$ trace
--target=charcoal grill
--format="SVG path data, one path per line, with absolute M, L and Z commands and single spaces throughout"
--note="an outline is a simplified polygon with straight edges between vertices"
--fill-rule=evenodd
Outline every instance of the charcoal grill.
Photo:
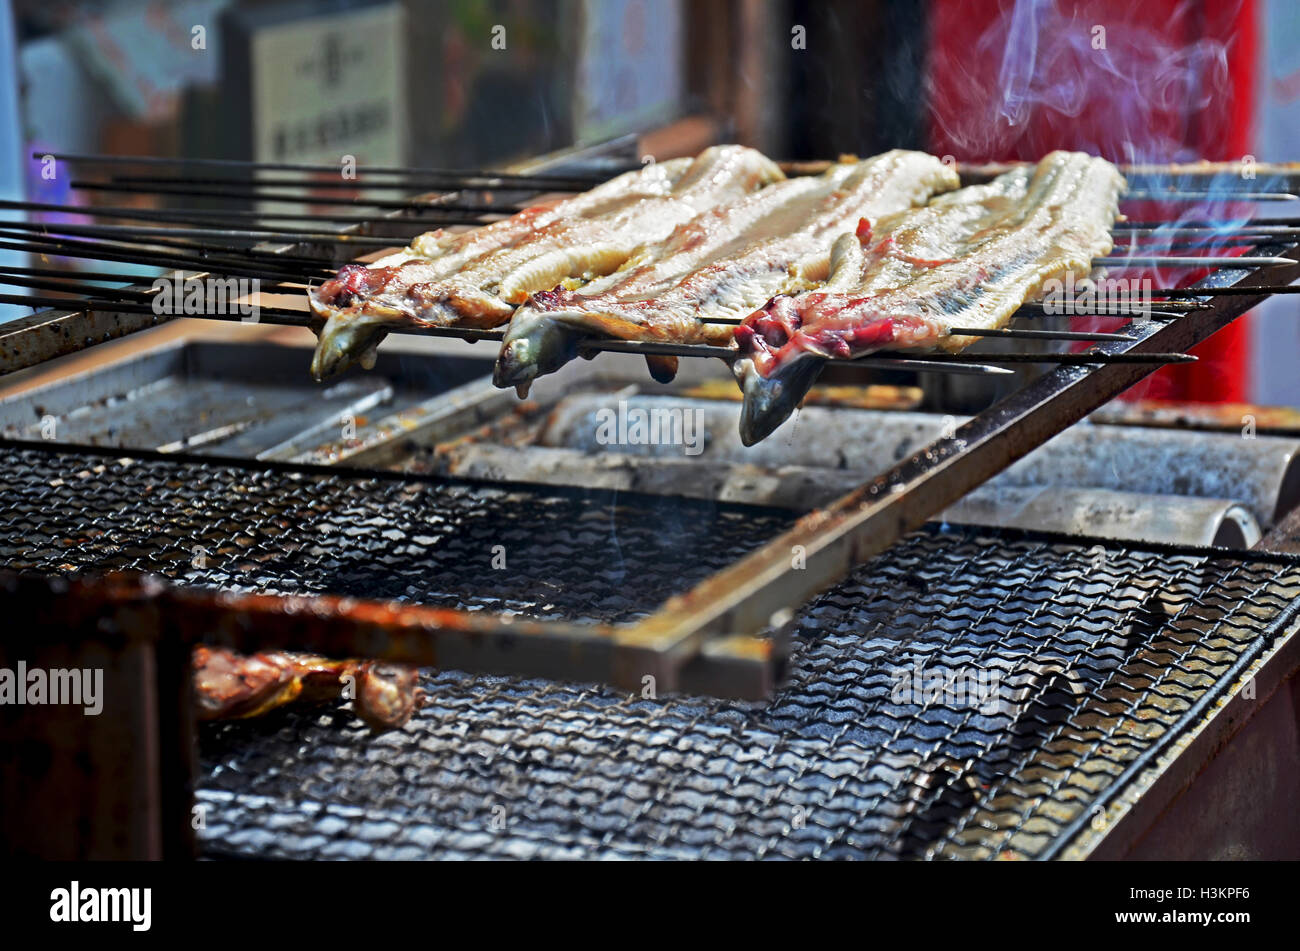
M 1038 534 L 924 522 L 1163 363 L 1170 362 L 1300 274 L 1296 226 L 1243 220 L 1230 226 L 1232 250 L 1249 256 L 1228 264 L 1221 222 L 1213 237 L 1213 271 L 1193 288 L 1160 288 L 1154 317 L 1092 340 L 1086 353 L 1031 351 L 920 358 L 886 354 L 842 368 L 991 375 L 1032 363 L 1049 367 L 967 422 L 813 512 L 702 496 L 380 469 L 393 433 L 312 453 L 292 439 L 264 452 L 230 455 L 181 446 L 59 444 L 12 431 L 4 443 L 0 589 L 19 633 L 4 645 L 5 661 L 108 668 L 113 723 L 48 711 L 38 724 L 9 708 L 0 729 L 21 753 L 4 778 L 5 843 L 18 854 L 304 857 L 1073 857 L 1134 853 L 1194 761 L 1266 703 L 1296 668 L 1294 628 L 1300 572 L 1286 513 L 1256 550 L 1234 551 Z M 355 202 L 390 214 L 326 213 L 287 233 L 288 215 L 115 210 L 106 214 L 184 226 L 129 236 L 97 226 L 52 226 L 4 236 L 6 246 L 267 279 L 272 291 L 437 223 L 473 223 L 541 191 L 582 187 L 621 168 L 623 142 L 505 173 L 407 175 L 405 185 L 440 189 L 418 199 Z M 284 647 L 421 664 L 429 701 L 406 728 L 375 737 L 345 707 L 282 711 L 267 719 L 194 727 L 189 694 L 187 650 L 200 639 L 246 650 Z M 14 286 L 81 296 L 6 295 L 47 309 L 0 327 L 0 368 L 17 371 L 159 323 L 143 289 L 96 288 L 53 267 L 8 270 Z M 1246 190 L 1223 168 L 1160 170 L 1180 194 L 1163 193 L 1154 170 L 1130 170 L 1147 197 L 1292 198 L 1293 173 L 1261 166 Z M 97 189 L 290 199 L 249 176 L 233 190 L 215 162 L 211 180 L 115 176 Z M 982 670 L 1000 686 L 978 703 L 920 685 L 928 674 Z M 590 349 L 714 358 L 713 349 L 590 342 Z M 427 436 L 448 421 L 412 404 L 398 421 Z M 511 394 L 463 399 L 457 412 L 499 413 Z M 264 307 L 261 322 L 304 326 L 304 311 Z M 1006 336 L 1041 343 L 1054 332 L 1019 328 Z M 1193 244 L 1197 224 L 1161 233 Z M 494 340 L 493 332 L 443 331 L 440 335 Z M 997 169 L 966 169 L 970 181 Z

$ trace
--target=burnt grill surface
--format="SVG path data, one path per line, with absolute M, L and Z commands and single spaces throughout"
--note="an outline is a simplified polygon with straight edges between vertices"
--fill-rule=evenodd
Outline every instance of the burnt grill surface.
M 1039 857 L 1056 853 L 1101 803 L 1133 779 L 1126 770 L 1196 722 L 1197 706 L 1232 685 L 1235 666 L 1271 644 L 1279 616 L 1300 590 L 1300 569 L 1287 559 L 1179 553 L 937 528 L 909 536 L 806 607 L 797 618 L 790 677 L 772 700 L 760 704 L 683 696 L 648 699 L 600 686 L 442 671 L 424 673 L 429 702 L 404 729 L 375 737 L 344 706 L 282 711 L 259 720 L 207 725 L 202 729 L 199 803 L 207 807 L 200 837 L 208 855 L 299 858 L 532 857 Z M 251 468 L 211 461 L 117 460 L 94 454 L 11 448 L 0 468 L 0 550 L 7 567 L 54 572 L 119 568 L 157 571 L 187 583 L 288 592 L 324 591 L 604 621 L 631 620 L 783 527 L 787 515 L 675 499 Z M 1001 678 L 990 697 L 937 695 L 926 679 L 941 672 Z M 900 694 L 901 675 L 920 671 L 920 692 Z M 492 545 L 506 545 L 508 569 L 491 569 Z

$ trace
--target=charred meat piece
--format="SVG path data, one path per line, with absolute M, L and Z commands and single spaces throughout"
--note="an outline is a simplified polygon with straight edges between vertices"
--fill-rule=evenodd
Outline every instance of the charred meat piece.
M 821 176 L 781 182 L 733 204 L 703 214 L 681 227 L 667 240 L 644 244 L 618 272 L 575 291 L 559 290 L 537 294 L 512 317 L 493 375 L 498 386 L 520 386 L 572 359 L 577 339 L 588 337 L 685 343 L 730 343 L 731 327 L 705 322 L 704 317 L 742 317 L 775 295 L 812 287 L 826 279 L 833 237 L 858 223 L 924 203 L 933 193 L 958 187 L 957 172 L 925 153 L 897 150 L 863 161 L 836 164 Z
M 1044 157 L 1035 168 L 1014 170 L 985 185 L 969 187 L 935 199 L 928 207 L 869 222 L 836 240 L 828 286 L 790 296 L 777 296 L 747 318 L 734 334 L 743 357 L 733 365 L 744 394 L 741 437 L 748 446 L 765 437 L 790 415 L 815 380 L 825 357 L 856 358 L 884 348 L 960 350 L 977 338 L 950 334 L 952 327 L 1001 328 L 1022 303 L 1041 292 L 1049 280 L 1088 276 L 1093 258 L 1107 254 L 1124 179 L 1110 162 L 1081 153 L 1055 152 Z
M 530 209 L 467 236 L 426 237 L 415 242 L 406 260 L 378 262 L 376 266 L 350 265 L 308 297 L 313 311 L 323 322 L 311 371 L 318 380 L 327 378 L 374 349 L 387 331 L 403 327 L 458 326 L 487 329 L 504 324 L 529 294 L 553 288 L 565 281 L 581 282 L 615 271 L 643 241 L 658 241 L 701 212 L 736 199 L 784 177 L 778 166 L 754 150 L 735 145 L 709 148 L 680 171 L 676 161 L 637 172 L 618 189 L 606 189 L 601 197 L 580 196 L 545 210 Z
M 224 648 L 199 645 L 192 654 L 199 720 L 253 718 L 290 703 L 323 703 L 351 695 L 357 715 L 375 730 L 398 728 L 406 723 L 419 705 L 418 670 L 409 666 L 380 661 L 336 660 L 310 654 L 276 651 L 245 655 Z

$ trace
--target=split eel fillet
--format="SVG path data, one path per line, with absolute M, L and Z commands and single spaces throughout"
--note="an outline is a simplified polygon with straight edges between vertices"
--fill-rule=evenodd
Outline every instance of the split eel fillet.
M 1036 167 L 1010 171 L 986 185 L 970 187 L 938 198 L 925 208 L 892 216 L 835 241 L 832 272 L 825 288 L 790 296 L 778 296 L 746 318 L 735 334 L 743 358 L 733 365 L 744 394 L 740 428 L 743 443 L 750 446 L 767 436 L 793 412 L 817 377 L 825 357 L 856 358 L 884 348 L 960 350 L 977 338 L 950 334 L 950 327 L 1001 328 L 1025 301 L 1039 294 L 1048 280 L 1087 277 L 1092 259 L 1111 252 L 1111 232 L 1125 180 L 1111 163 L 1083 153 L 1057 151 L 1045 156 Z
M 703 317 L 742 317 L 775 295 L 813 287 L 827 277 L 832 237 L 858 223 L 924 203 L 932 194 L 958 187 L 957 172 L 926 153 L 896 150 L 863 161 L 836 164 L 821 176 L 781 182 L 733 204 L 707 212 L 681 228 L 668 240 L 642 246 L 618 272 L 575 291 L 561 289 L 535 294 L 513 316 L 493 373 L 496 385 L 526 387 L 537 375 L 552 372 L 573 358 L 577 341 L 584 337 L 687 343 L 730 343 L 732 327 L 704 322 Z M 657 380 L 671 379 L 676 367 L 674 357 L 651 365 Z
M 511 218 L 469 233 L 449 235 L 436 232 L 417 239 L 408 250 L 389 258 L 380 266 L 349 265 L 309 296 L 311 309 L 323 322 L 311 368 L 318 381 L 334 375 L 359 358 L 365 363 L 388 331 L 405 327 L 449 327 L 491 328 L 503 324 L 531 292 L 550 289 L 563 282 L 588 280 L 615 271 L 642 242 L 662 240 L 694 216 L 784 178 L 778 166 L 755 150 L 739 146 L 715 146 L 686 162 L 675 161 L 648 167 L 557 205 L 525 210 Z

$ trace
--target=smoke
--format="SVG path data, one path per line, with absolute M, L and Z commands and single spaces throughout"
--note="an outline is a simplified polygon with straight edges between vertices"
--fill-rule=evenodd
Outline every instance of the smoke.
M 1075 148 L 1121 162 L 1168 162 L 1199 158 L 1197 142 L 1231 97 L 1227 38 L 1215 35 L 1200 14 L 1201 5 L 1189 1 L 1178 4 L 1170 17 L 1166 6 L 1065 0 L 978 0 L 973 4 L 936 5 L 932 40 L 929 97 L 935 148 L 969 161 L 1036 157 L 1053 148 Z M 984 20 L 972 42 L 961 34 Z M 1215 24 L 1232 23 L 1232 16 L 1218 12 Z
M 1227 162 L 1222 173 L 1210 179 L 1156 171 L 1129 180 L 1132 191 L 1155 193 L 1167 188 L 1201 193 L 1195 201 L 1129 201 L 1123 208 L 1131 221 L 1152 224 L 1155 233 L 1117 245 L 1112 257 L 1139 257 L 1154 253 L 1232 255 L 1245 250 L 1233 232 L 1261 212 L 1260 204 L 1239 199 L 1242 191 L 1283 191 L 1286 184 L 1256 173 L 1243 111 L 1250 103 L 1249 80 L 1237 61 L 1252 56 L 1253 35 L 1243 1 L 1161 0 L 967 0 L 931 5 L 929 64 L 927 73 L 931 151 L 965 161 L 1036 160 L 1052 149 L 1077 149 L 1120 163 L 1155 166 L 1208 159 Z M 1153 268 L 1137 261 L 1111 267 L 1105 276 L 1157 288 L 1188 285 L 1207 272 L 1180 267 Z M 1175 368 L 1176 375 L 1195 373 L 1204 381 L 1220 372 L 1211 361 L 1194 368 Z M 1113 329 L 1105 319 L 1075 319 L 1079 329 Z M 1210 226 L 1192 236 L 1185 228 Z

